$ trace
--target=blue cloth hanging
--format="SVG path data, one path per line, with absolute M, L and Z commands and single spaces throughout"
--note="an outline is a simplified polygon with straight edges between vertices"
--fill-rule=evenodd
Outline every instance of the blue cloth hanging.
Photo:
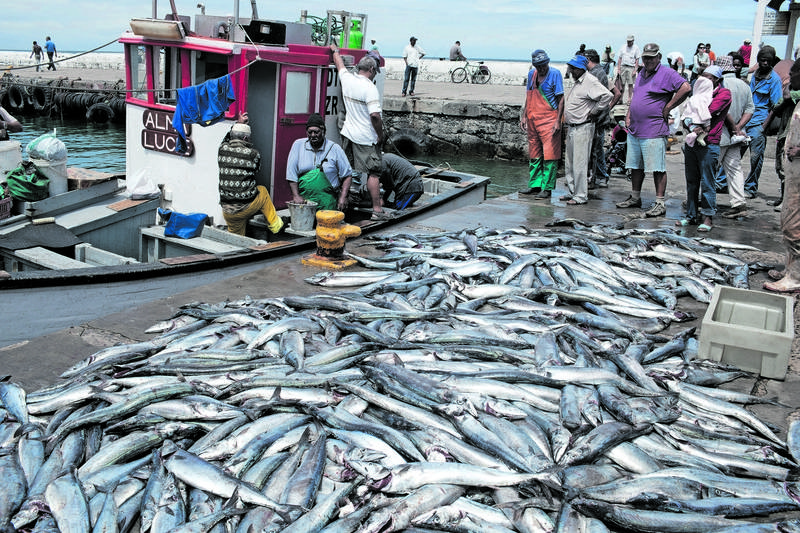
M 222 119 L 231 103 L 236 100 L 230 74 L 220 78 L 209 80 L 200 85 L 177 89 L 177 101 L 172 124 L 179 137 L 176 144 L 175 152 L 184 152 L 187 148 L 184 135 L 184 124 L 198 124 L 204 127 L 215 123 Z

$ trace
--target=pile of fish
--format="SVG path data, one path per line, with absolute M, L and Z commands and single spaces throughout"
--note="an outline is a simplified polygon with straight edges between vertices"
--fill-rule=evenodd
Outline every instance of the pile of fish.
M 717 387 L 750 374 L 697 357 L 695 330 L 679 324 L 695 317 L 677 305 L 692 298 L 707 303 L 716 282 L 746 287 L 750 265 L 736 256 L 733 244 L 684 238 L 668 232 L 573 225 L 561 227 L 373 237 L 368 243 L 382 254 L 357 258 L 368 270 L 318 274 L 306 281 L 339 289 L 310 295 L 183 306 L 178 314 L 150 327 L 150 340 L 105 348 L 64 372 L 62 382 L 30 394 L 9 380 L 0 382 L 0 479 L 0 527 L 10 530 L 89 532 L 385 532 L 392 531 L 523 532 L 578 531 L 727 532 L 800 531 L 800 486 L 791 479 L 797 465 L 800 428 L 793 423 L 786 434 L 755 416 L 746 406 L 779 401 Z

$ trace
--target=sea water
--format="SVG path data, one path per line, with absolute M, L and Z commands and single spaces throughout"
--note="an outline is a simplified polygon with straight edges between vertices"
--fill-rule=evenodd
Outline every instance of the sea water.
M 125 124 L 111 123 L 99 125 L 80 120 L 43 117 L 20 117 L 19 121 L 23 124 L 24 132 L 12 134 L 12 138 L 22 143 L 23 159 L 29 159 L 25 150 L 28 143 L 43 134 L 55 131 L 58 138 L 65 143 L 68 155 L 68 166 L 84 168 L 105 172 L 122 173 L 126 172 L 125 161 Z M 441 156 L 431 155 L 418 158 L 432 165 L 490 177 L 491 183 L 488 188 L 487 196 L 496 197 L 509 194 L 527 185 L 527 162 L 490 159 L 464 154 Z

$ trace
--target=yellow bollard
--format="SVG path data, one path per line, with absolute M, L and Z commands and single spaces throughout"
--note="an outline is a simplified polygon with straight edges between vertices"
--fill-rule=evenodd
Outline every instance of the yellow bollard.
M 316 213 L 317 226 L 316 231 L 317 252 L 301 259 L 302 264 L 339 269 L 354 265 L 358 262 L 353 259 L 347 259 L 343 256 L 346 238 L 360 236 L 361 228 L 357 226 L 343 223 L 344 213 L 340 211 L 330 210 L 321 210 Z

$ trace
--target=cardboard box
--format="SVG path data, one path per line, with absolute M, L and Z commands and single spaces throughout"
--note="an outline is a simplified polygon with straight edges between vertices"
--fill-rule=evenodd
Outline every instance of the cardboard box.
M 744 370 L 758 373 L 764 377 L 783 380 L 787 371 L 788 360 L 794 335 L 793 297 L 717 285 L 710 304 L 702 322 L 699 340 L 699 357 L 734 365 Z

